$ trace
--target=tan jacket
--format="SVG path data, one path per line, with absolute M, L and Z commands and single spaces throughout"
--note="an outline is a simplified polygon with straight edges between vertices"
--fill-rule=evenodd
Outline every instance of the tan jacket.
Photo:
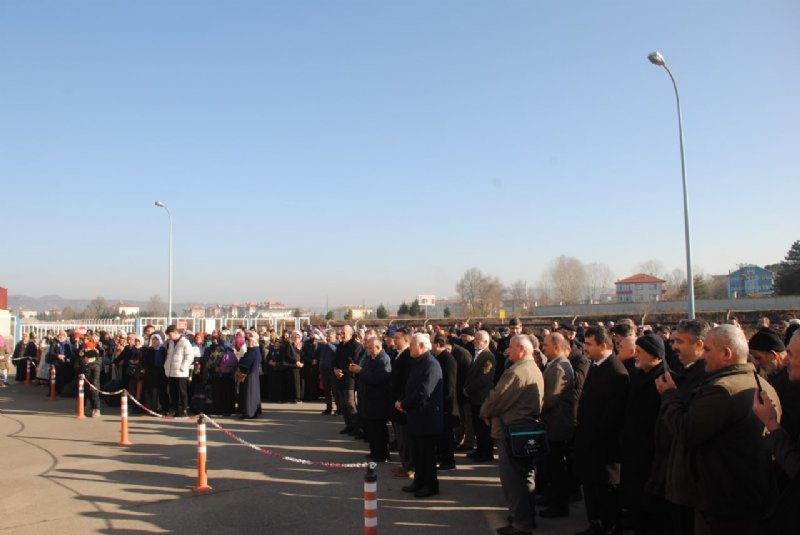
M 543 375 L 534 360 L 530 358 L 521 360 L 514 364 L 503 373 L 497 384 L 490 392 L 481 408 L 480 417 L 491 419 L 491 436 L 496 439 L 507 439 L 507 425 L 532 421 L 540 416 L 543 401 L 544 383 Z

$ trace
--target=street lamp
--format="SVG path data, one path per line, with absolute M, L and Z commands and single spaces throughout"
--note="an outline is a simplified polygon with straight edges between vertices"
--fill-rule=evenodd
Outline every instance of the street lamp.
M 662 55 L 657 51 L 648 55 L 648 60 L 655 65 L 664 68 L 668 74 L 672 82 L 676 96 L 678 119 L 681 166 L 683 193 L 685 236 L 688 306 L 688 311 L 689 319 L 695 319 L 695 300 L 693 282 L 691 254 L 690 232 L 687 181 L 686 175 L 682 120 L 680 100 L 677 84 L 673 75 L 666 64 Z
M 169 217 L 169 272 L 168 295 L 168 307 L 167 326 L 171 325 L 172 315 L 172 283 L 173 275 L 172 277 L 173 239 L 173 219 L 171 213 L 165 204 L 160 201 L 155 201 L 154 206 L 165 209 Z

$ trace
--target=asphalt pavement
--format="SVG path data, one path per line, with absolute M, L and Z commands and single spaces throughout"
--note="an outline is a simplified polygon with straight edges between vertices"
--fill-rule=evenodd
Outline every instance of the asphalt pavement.
M 128 427 L 130 446 L 120 446 L 120 409 L 103 404 L 101 417 L 77 420 L 76 398 L 49 400 L 47 387 L 14 383 L 0 390 L 0 496 L 0 534 L 173 533 L 253 533 L 350 534 L 363 533 L 363 484 L 365 468 L 331 468 L 293 463 L 237 444 L 232 438 L 208 425 L 208 483 L 214 489 L 205 495 L 191 491 L 197 483 L 197 420 L 171 420 L 131 414 Z M 378 533 L 383 534 L 451 533 L 490 535 L 508 522 L 496 462 L 472 463 L 462 454 L 457 454 L 458 469 L 440 473 L 440 495 L 421 500 L 400 491 L 410 480 L 391 477 L 397 462 L 378 465 Z M 282 455 L 313 461 L 344 463 L 362 463 L 368 450 L 365 443 L 337 433 L 343 426 L 342 418 L 321 415 L 322 403 L 288 404 L 263 404 L 263 415 L 257 420 L 215 419 L 224 428 L 258 447 Z M 570 518 L 538 519 L 537 534 L 571 534 L 586 527 L 583 504 L 574 504 Z

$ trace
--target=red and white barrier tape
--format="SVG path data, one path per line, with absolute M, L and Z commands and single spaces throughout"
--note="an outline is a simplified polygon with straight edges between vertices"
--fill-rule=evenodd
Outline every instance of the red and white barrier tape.
M 290 462 L 310 466 L 316 466 L 328 468 L 365 468 L 369 466 L 370 462 L 350 463 L 340 463 L 320 461 L 314 461 L 288 456 L 269 450 L 260 447 L 250 443 L 228 430 L 224 428 L 207 415 L 203 414 L 201 416 L 214 427 L 237 442 L 249 448 L 266 455 Z
M 249 448 L 266 455 L 271 456 L 284 461 L 310 466 L 315 466 L 327 468 L 367 468 L 370 464 L 369 462 L 349 463 L 342 463 L 319 461 L 314 461 L 288 456 L 269 450 L 257 446 L 245 440 L 223 427 L 206 414 L 202 413 L 200 415 L 214 427 L 237 442 Z M 104 395 L 119 395 L 127 391 L 127 398 L 150 415 L 160 418 L 166 418 L 168 417 L 153 411 L 146 407 L 125 389 L 114 392 L 106 392 L 99 389 L 92 384 L 88 380 L 84 380 L 86 385 Z
M 89 386 L 89 388 L 90 388 L 98 392 L 100 394 L 109 396 L 120 395 L 127 390 L 121 389 L 117 391 L 113 392 L 107 392 L 100 389 L 95 386 L 87 379 L 85 379 L 85 384 Z

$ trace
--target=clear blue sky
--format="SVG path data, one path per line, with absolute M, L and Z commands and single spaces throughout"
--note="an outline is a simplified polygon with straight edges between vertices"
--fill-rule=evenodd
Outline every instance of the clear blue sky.
M 204 302 L 279 299 L 293 305 L 394 304 L 418 294 L 455 295 L 454 284 L 472 265 L 509 283 L 522 278 L 535 287 L 550 260 L 561 254 L 610 265 L 618 279 L 629 275 L 644 260 L 659 259 L 667 270 L 684 266 L 683 218 L 675 98 L 667 72 L 648 63 L 647 53 L 660 49 L 678 80 L 683 106 L 695 267 L 706 273 L 725 273 L 743 261 L 763 265 L 780 261 L 798 235 L 797 193 L 800 146 L 800 4 L 796 1 L 564 2 L 524 1 L 45 1 L 1 0 L 0 5 L 0 183 L 4 220 L 0 282 L 13 294 L 143 299 L 167 293 L 167 215 L 152 202 L 166 202 L 175 217 L 174 300 Z

